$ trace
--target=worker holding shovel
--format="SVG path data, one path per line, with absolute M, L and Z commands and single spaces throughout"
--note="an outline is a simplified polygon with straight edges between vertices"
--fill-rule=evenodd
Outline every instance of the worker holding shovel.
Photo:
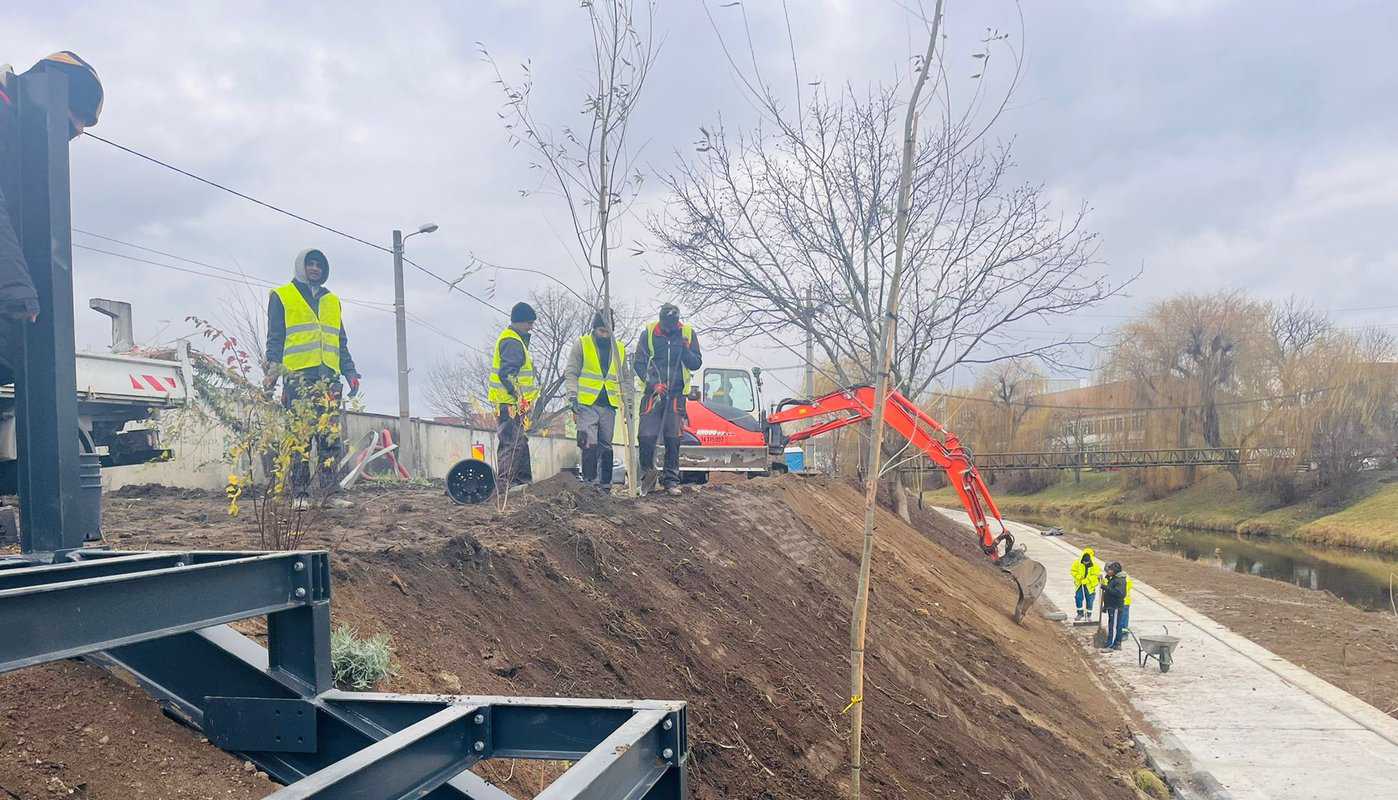
M 635 374 L 644 378 L 646 384 L 642 398 L 639 431 L 639 450 L 642 486 L 646 492 L 653 490 L 657 482 L 670 495 L 681 495 L 679 464 L 680 437 L 686 415 L 686 402 L 693 372 L 702 368 L 702 355 L 698 338 L 691 325 L 681 323 L 679 308 L 667 302 L 660 309 L 657 321 L 646 326 L 637 343 L 634 364 Z M 665 449 L 663 471 L 657 476 L 655 465 L 656 441 L 663 436 Z
M 1111 650 L 1121 650 L 1122 641 L 1128 629 L 1130 608 L 1134 581 L 1124 572 L 1121 563 L 1114 561 L 1107 565 L 1105 573 L 1106 583 L 1103 593 L 1103 610 L 1107 620 L 1107 640 L 1104 648 Z
M 1084 548 L 1079 559 L 1071 565 L 1070 570 L 1075 585 L 1075 598 L 1076 620 L 1091 619 L 1095 597 L 1100 583 L 1102 567 L 1101 562 L 1095 559 L 1093 548 Z

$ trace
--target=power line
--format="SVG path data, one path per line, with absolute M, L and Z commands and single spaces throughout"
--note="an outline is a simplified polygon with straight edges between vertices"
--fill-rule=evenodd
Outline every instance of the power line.
M 187 177 L 255 204 L 384 253 L 393 254 L 393 249 L 383 246 L 249 195 L 212 180 L 175 166 L 167 162 L 97 135 L 85 130 L 84 135 L 127 153 Z M 504 310 L 490 302 L 464 289 L 423 266 L 405 257 L 404 262 L 435 279 L 448 287 L 449 291 L 456 291 L 504 315 L 509 315 Z
M 193 269 L 158 262 L 147 259 L 97 248 L 74 242 L 74 248 L 114 257 L 133 262 L 210 279 L 246 284 L 256 284 L 266 288 L 275 288 L 278 284 L 231 270 L 211 265 L 205 265 L 226 274 L 213 274 Z M 486 351 L 457 337 L 411 313 L 404 313 L 407 319 L 417 325 L 478 353 L 485 354 Z M 343 303 L 390 315 L 395 313 L 391 305 L 345 297 L 339 297 Z M 168 257 L 184 260 L 177 256 Z
M 448 280 L 404 256 L 403 261 L 440 282 L 448 287 L 449 291 L 457 291 L 496 311 L 502 315 L 510 316 L 505 310 L 482 298 L 461 288 L 457 282 Z
M 370 247 L 386 253 L 392 253 L 391 249 L 353 235 L 238 191 L 227 186 L 185 170 L 154 157 L 104 138 L 85 130 L 84 135 L 127 153 L 253 203 L 334 234 Z

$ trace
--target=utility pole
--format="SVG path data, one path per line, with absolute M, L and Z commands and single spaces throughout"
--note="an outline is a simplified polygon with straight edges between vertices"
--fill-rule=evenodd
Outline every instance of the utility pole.
M 394 267 L 395 309 L 399 406 L 398 447 L 398 461 L 412 474 L 416 474 L 416 466 L 413 461 L 412 433 L 410 416 L 405 305 L 403 268 L 404 238 L 401 230 L 395 229 L 392 233 L 392 247 Z
M 815 399 L 814 376 L 814 344 L 813 329 L 814 307 L 811 289 L 808 285 L 806 292 L 806 300 L 804 314 L 806 323 L 805 352 L 805 379 L 804 392 L 808 401 Z M 803 467 L 806 471 L 812 469 L 813 442 L 808 437 L 803 444 Z

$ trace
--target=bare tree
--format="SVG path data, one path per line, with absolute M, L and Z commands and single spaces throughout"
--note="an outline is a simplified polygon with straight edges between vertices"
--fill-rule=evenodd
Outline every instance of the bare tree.
M 901 114 L 900 86 L 883 86 L 861 95 L 851 88 L 838 96 L 817 92 L 799 123 L 734 133 L 721 126 L 702 130 L 697 153 L 662 178 L 670 193 L 664 213 L 651 216 L 648 226 L 671 262 L 661 275 L 665 288 L 705 313 L 705 323 L 721 337 L 740 339 L 766 335 L 774 341 L 807 331 L 844 384 L 871 382 L 875 376 L 882 314 L 893 285 Z M 1086 339 L 1068 334 L 1030 341 L 1014 332 L 1017 326 L 1054 320 L 1115 295 L 1122 288 L 1103 277 L 1097 258 L 1097 235 L 1087 230 L 1085 206 L 1063 218 L 1052 210 L 1040 185 L 1010 185 L 1011 148 L 979 145 L 978 130 L 946 118 L 916 145 L 904 268 L 896 287 L 904 293 L 892 366 L 893 384 L 908 396 L 920 396 L 953 367 L 1026 357 L 1061 366 Z M 807 289 L 822 313 L 805 314 Z
M 481 413 L 489 413 L 488 388 L 491 365 L 489 357 L 481 351 L 467 351 L 454 357 L 438 360 L 428 368 L 425 394 L 429 407 L 440 415 L 474 421 Z
M 1044 386 L 1044 376 L 1034 363 L 1024 358 L 1015 358 L 995 364 L 982 376 L 981 383 L 985 384 L 982 393 L 988 396 L 995 407 L 999 410 L 1003 424 L 1001 431 L 1002 438 L 997 438 L 996 445 L 1007 451 L 1014 450 L 1018 445 L 1019 428 L 1034 407 L 1033 400 L 1041 394 Z
M 530 413 L 530 427 L 544 427 L 554 421 L 562 411 L 562 392 L 567 358 L 575 341 L 589 329 L 594 309 L 561 287 L 551 287 L 529 293 L 529 299 L 537 317 L 530 335 L 529 350 L 540 395 Z M 492 366 L 489 354 L 494 351 L 495 339 L 491 338 L 476 351 L 462 354 L 455 359 L 434 364 L 428 376 L 427 399 L 432 408 L 442 414 L 472 419 L 480 408 L 490 408 L 486 393 Z
M 565 124 L 556 131 L 537 119 L 531 107 L 534 78 L 529 64 L 523 65 L 523 76 L 518 82 L 507 81 L 493 59 L 483 47 L 482 54 L 496 70 L 496 81 L 506 95 L 506 127 L 513 145 L 524 145 L 536 157 L 530 168 L 542 171 L 541 187 L 546 185 L 564 201 L 573 230 L 578 254 L 587 265 L 585 277 L 590 286 L 593 307 L 611 309 L 611 253 L 620 245 L 619 222 L 626 217 L 644 181 L 633 163 L 635 153 L 629 140 L 630 123 L 658 50 L 652 36 L 655 0 L 583 0 L 580 4 L 588 18 L 593 53 L 590 80 L 581 109 L 589 124 L 581 131 Z M 629 435 L 624 449 L 627 463 L 628 489 L 635 493 L 636 455 Z M 630 420 L 627 392 L 620 399 L 624 418 Z M 621 364 L 619 337 L 614 336 L 614 359 Z

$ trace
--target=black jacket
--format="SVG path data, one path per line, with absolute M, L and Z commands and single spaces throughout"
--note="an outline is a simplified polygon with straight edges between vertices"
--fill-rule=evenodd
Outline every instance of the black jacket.
M 11 72 L 0 73 L 0 315 L 13 318 L 37 314 L 39 310 L 37 294 L 28 269 L 17 233 L 18 208 L 10 208 L 8 197 L 18 202 L 19 133 L 18 129 L 16 83 Z
M 651 322 L 642 332 L 635 348 L 633 367 L 635 374 L 645 382 L 647 397 L 653 390 L 653 384 L 666 383 L 671 393 L 679 393 L 684 388 L 683 368 L 687 368 L 691 373 L 700 370 L 703 362 L 698 333 L 692 332 L 690 342 L 686 348 L 681 327 L 669 333 L 660 330 L 657 322 Z M 654 334 L 655 353 L 651 352 L 651 332 Z
M 270 292 L 267 313 L 266 358 L 268 365 L 281 365 L 286 336 L 285 314 L 281 298 L 274 292 Z M 340 331 L 340 350 L 341 372 L 346 377 L 360 377 L 348 348 L 346 331 L 342 320 Z M 322 286 L 311 286 L 299 280 L 292 281 L 312 310 L 318 313 L 320 299 L 329 291 Z
M 1109 609 L 1119 608 L 1123 607 L 1127 586 L 1125 573 L 1118 573 L 1105 582 L 1103 590 L 1103 607 Z

